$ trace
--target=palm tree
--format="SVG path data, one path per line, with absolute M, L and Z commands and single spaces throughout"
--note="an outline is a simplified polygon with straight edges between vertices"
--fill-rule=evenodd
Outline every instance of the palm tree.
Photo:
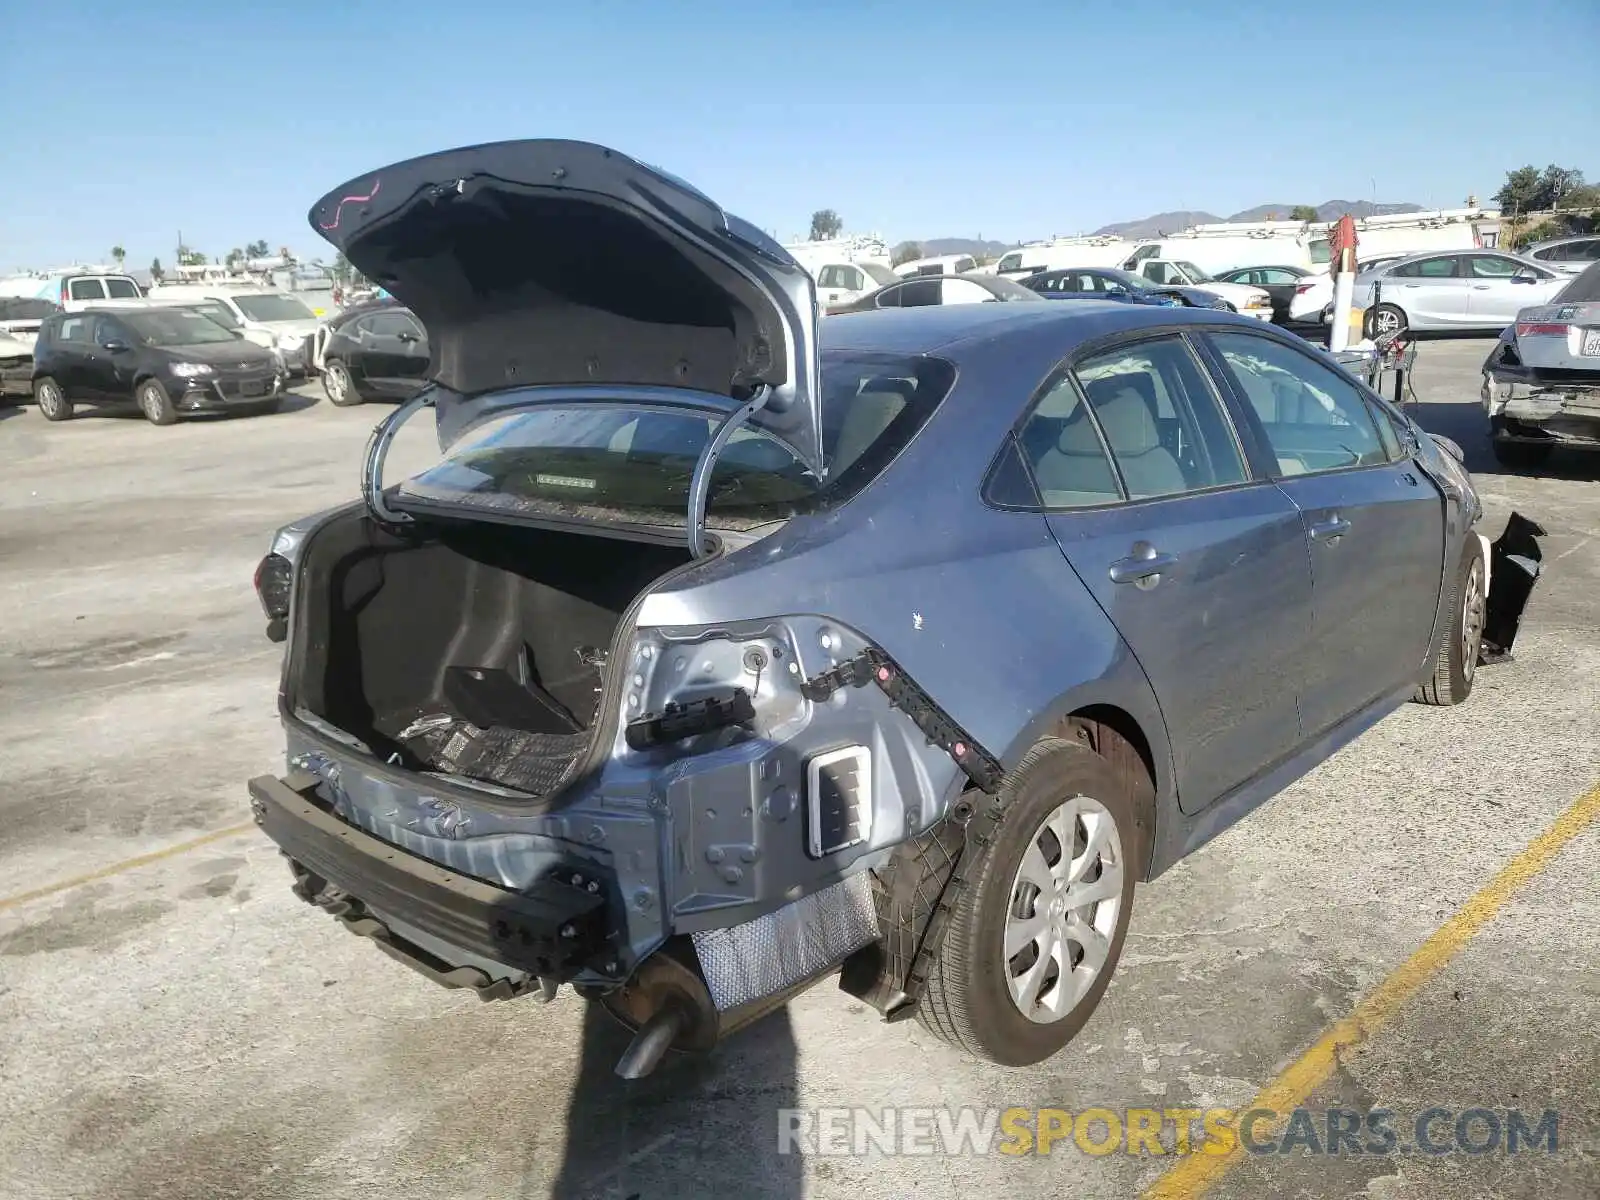
M 125 249 L 120 245 L 112 246 L 111 255 L 119 270 L 123 269 L 126 253 Z

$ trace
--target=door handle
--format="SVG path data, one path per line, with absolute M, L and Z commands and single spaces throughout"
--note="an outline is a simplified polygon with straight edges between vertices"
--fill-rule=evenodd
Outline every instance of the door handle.
M 1349 521 L 1335 514 L 1322 521 L 1312 523 L 1310 527 L 1310 537 L 1316 541 L 1336 541 L 1349 531 L 1351 526 Z
M 1485 284 L 1480 284 L 1476 285 L 1472 285 L 1474 290 L 1489 290 L 1491 285 Z
M 1161 574 L 1172 569 L 1177 563 L 1176 555 L 1156 551 L 1146 545 L 1142 553 L 1137 547 L 1133 555 L 1114 561 L 1109 567 L 1109 576 L 1113 582 L 1118 584 L 1133 583 L 1145 591 L 1157 585 Z

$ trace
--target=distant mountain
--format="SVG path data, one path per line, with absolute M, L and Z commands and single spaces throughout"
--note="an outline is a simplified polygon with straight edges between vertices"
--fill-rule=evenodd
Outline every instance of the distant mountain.
M 1376 203 L 1365 201 L 1330 200 L 1316 206 L 1319 221 L 1334 221 L 1347 213 L 1357 218 L 1372 216 L 1423 211 L 1421 206 L 1409 203 Z M 1275 214 L 1278 219 L 1287 219 L 1295 204 L 1267 204 L 1257 206 L 1232 215 L 1226 220 L 1239 222 L 1267 220 L 1270 214 Z
M 1094 231 L 1098 235 L 1120 235 L 1127 238 L 1146 238 L 1174 232 L 1195 224 L 1219 222 L 1225 219 L 1205 211 L 1173 211 L 1160 213 L 1146 218 L 1109 224 Z
M 1131 239 L 1156 237 L 1177 232 L 1191 225 L 1209 223 L 1262 221 L 1272 216 L 1286 221 L 1295 204 L 1261 204 L 1225 217 L 1202 211 L 1177 211 L 1160 213 L 1143 219 L 1109 224 L 1097 229 L 1095 234 L 1116 235 Z M 1332 221 L 1347 213 L 1358 218 L 1376 215 L 1423 211 L 1422 206 L 1411 203 L 1377 203 L 1365 201 L 1330 200 L 1316 206 L 1319 221 Z
M 1160 213 L 1141 219 L 1107 224 L 1094 231 L 1096 235 L 1117 235 L 1130 240 L 1154 238 L 1178 232 L 1192 225 L 1212 223 L 1264 221 L 1272 216 L 1286 221 L 1295 204 L 1261 204 L 1226 217 L 1203 211 L 1180 210 Z M 914 244 L 924 257 L 953 254 L 970 254 L 976 257 L 996 258 L 1017 244 L 968 238 L 932 238 L 896 244 L 891 251 L 897 258 L 902 249 Z M 1377 203 L 1366 201 L 1329 200 L 1317 206 L 1318 221 L 1332 221 L 1347 213 L 1356 217 L 1424 211 L 1422 206 L 1412 203 Z

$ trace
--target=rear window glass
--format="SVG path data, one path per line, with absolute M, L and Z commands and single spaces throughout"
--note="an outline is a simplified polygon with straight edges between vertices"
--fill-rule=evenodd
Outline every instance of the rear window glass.
M 108 297 L 118 299 L 139 298 L 141 294 L 134 281 L 126 278 L 108 277 L 104 281 Z
M 585 510 L 622 510 L 651 522 L 683 524 L 694 467 L 715 426 L 711 419 L 692 414 L 591 402 L 524 410 L 490 419 L 453 446 L 444 461 L 398 486 L 396 500 L 581 516 Z M 736 433 L 717 461 L 711 480 L 707 513 L 735 523 L 757 523 L 840 505 L 876 479 L 925 424 L 954 383 L 954 368 L 942 359 L 857 353 L 824 356 L 821 409 L 828 478 L 819 482 L 779 441 L 749 426 Z

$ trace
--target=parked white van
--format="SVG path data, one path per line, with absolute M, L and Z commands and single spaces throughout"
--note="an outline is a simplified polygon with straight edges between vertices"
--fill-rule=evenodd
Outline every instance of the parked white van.
M 1062 238 L 1026 243 L 1006 252 L 994 263 L 993 274 L 1018 279 L 1047 270 L 1121 266 L 1131 250 L 1131 244 L 1122 238 L 1106 236 L 1087 236 Z
M 893 273 L 900 278 L 929 275 L 958 274 L 976 270 L 976 261 L 972 255 L 953 254 L 919 258 L 902 263 L 893 268 Z
M 137 299 L 145 294 L 132 276 L 99 268 L 80 267 L 0 279 L 0 297 L 47 299 L 69 311 L 77 311 L 109 299 Z
M 884 285 L 895 281 L 898 277 L 889 267 L 875 262 L 839 262 L 824 264 L 812 271 L 817 281 L 818 302 L 824 308 L 838 304 L 849 303 Z
M 280 353 L 290 374 L 303 376 L 310 372 L 310 340 L 319 325 L 319 318 L 301 298 L 289 292 L 216 284 L 182 284 L 157 289 L 153 295 L 164 301 L 217 301 L 230 312 L 247 340 Z

